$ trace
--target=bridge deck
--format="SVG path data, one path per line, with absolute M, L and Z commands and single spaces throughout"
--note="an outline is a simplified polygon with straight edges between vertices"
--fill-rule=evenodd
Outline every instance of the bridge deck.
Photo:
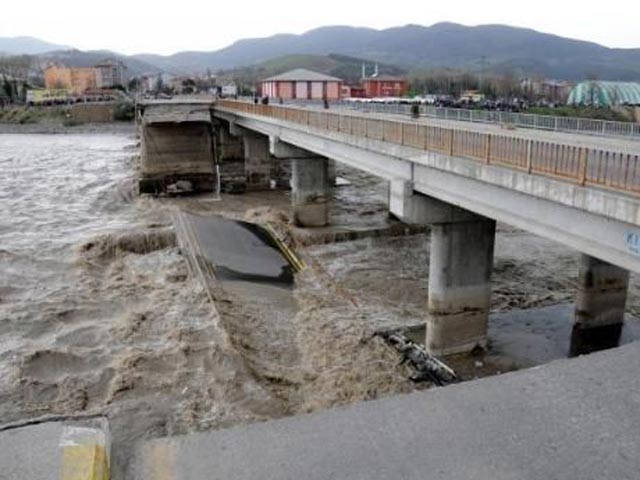
M 591 185 L 640 195 L 640 148 L 637 142 L 556 132 L 546 132 L 531 130 L 507 130 L 495 125 L 479 125 L 459 122 L 430 119 L 413 120 L 405 117 L 383 114 L 366 114 L 343 109 L 327 110 L 254 104 L 238 101 L 221 100 L 217 102 L 217 108 L 237 113 L 269 117 L 331 132 L 342 133 L 467 159 L 519 170 L 532 174 L 562 179 L 581 185 Z

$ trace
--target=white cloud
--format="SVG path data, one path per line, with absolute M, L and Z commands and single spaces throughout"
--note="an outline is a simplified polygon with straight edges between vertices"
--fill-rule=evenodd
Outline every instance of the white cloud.
M 339 24 L 383 28 L 411 23 L 427 25 L 442 21 L 452 21 L 469 25 L 500 23 L 532 28 L 546 32 L 600 43 L 614 47 L 640 47 L 640 30 L 636 27 L 640 11 L 640 3 L 628 1 L 612 1 L 595 4 L 540 0 L 530 3 L 515 3 L 511 1 L 486 0 L 482 2 L 467 0 L 441 3 L 410 0 L 398 0 L 388 3 L 369 3 L 340 0 L 324 0 L 316 2 L 289 0 L 222 2 L 195 0 L 188 2 L 170 2 L 122 0 L 94 3 L 76 0 L 60 0 L 56 2 L 37 0 L 28 3 L 10 2 L 3 5 L 0 20 L 0 36 L 31 35 L 53 42 L 71 45 L 81 49 L 105 48 L 129 54 L 147 52 L 167 54 L 183 50 L 212 50 L 221 48 L 240 38 L 267 36 L 278 33 L 300 33 L 319 26 Z

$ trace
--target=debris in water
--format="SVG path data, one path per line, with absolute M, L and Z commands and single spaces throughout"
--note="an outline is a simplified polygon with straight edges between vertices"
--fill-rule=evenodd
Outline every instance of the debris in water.
M 375 335 L 384 339 L 387 343 L 395 348 L 403 357 L 402 363 L 409 363 L 418 373 L 410 378 L 415 382 L 421 382 L 428 381 L 438 386 L 443 386 L 449 383 L 456 381 L 458 377 L 454 371 L 442 361 L 430 354 L 422 347 L 416 344 L 400 333 L 399 332 L 377 332 Z
M 165 191 L 169 194 L 175 194 L 190 193 L 194 191 L 193 183 L 189 181 L 185 180 L 180 180 L 176 182 L 167 186 Z

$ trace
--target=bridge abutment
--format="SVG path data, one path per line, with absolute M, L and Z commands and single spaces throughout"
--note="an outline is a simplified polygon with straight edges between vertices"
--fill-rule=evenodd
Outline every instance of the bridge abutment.
M 214 190 L 216 183 L 216 176 L 214 168 L 214 161 L 211 112 L 207 106 L 200 109 L 192 109 L 182 104 L 169 109 L 162 105 L 152 104 L 138 110 L 137 117 L 141 140 L 140 174 L 139 187 L 141 193 L 158 194 L 169 192 L 197 192 Z
M 571 354 L 576 355 L 602 349 L 618 346 L 624 320 L 625 310 L 629 279 L 629 271 L 583 253 L 580 263 L 580 268 L 576 298 L 575 322 L 572 334 Z

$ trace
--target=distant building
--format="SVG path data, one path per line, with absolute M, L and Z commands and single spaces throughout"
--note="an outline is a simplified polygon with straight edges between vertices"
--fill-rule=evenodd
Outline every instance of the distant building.
M 65 89 L 73 95 L 81 95 L 88 90 L 92 90 L 96 88 L 96 70 L 93 68 L 69 68 L 65 67 L 51 66 L 45 70 L 45 89 L 51 90 Z
M 221 88 L 220 92 L 222 96 L 227 97 L 232 97 L 237 95 L 238 93 L 238 89 L 236 84 L 232 82 L 228 83 L 226 83 L 221 86 Z
M 612 107 L 614 106 L 631 105 L 636 106 L 640 105 L 640 83 L 630 82 L 590 81 L 586 81 L 581 83 L 574 87 L 567 101 L 571 105 L 586 105 Z
M 119 86 L 124 86 L 126 82 L 126 67 L 122 62 L 115 60 L 106 60 L 94 67 L 96 76 L 96 85 L 98 89 L 108 89 Z
M 459 99 L 463 102 L 473 103 L 477 103 L 481 102 L 485 100 L 485 95 L 477 90 L 469 90 L 462 92 Z
M 366 97 L 370 98 L 383 97 L 401 97 L 408 94 L 409 86 L 406 78 L 386 75 L 381 75 L 361 79 Z
M 262 95 L 274 98 L 291 99 L 318 100 L 326 99 L 329 100 L 336 100 L 341 98 L 341 91 L 342 81 L 341 79 L 305 69 L 296 69 L 285 73 L 262 80 L 261 85 Z
M 365 89 L 361 86 L 355 86 L 343 85 L 341 88 L 341 98 L 365 98 L 366 94 Z
M 525 78 L 521 82 L 521 87 L 524 93 L 532 97 L 545 99 L 557 103 L 562 103 L 566 102 L 573 88 L 573 84 L 567 81 L 546 79 L 544 80 Z
M 69 97 L 69 93 L 67 89 L 50 90 L 44 89 L 32 89 L 27 91 L 26 96 L 26 103 L 36 105 L 50 103 L 60 103 L 68 101 Z

